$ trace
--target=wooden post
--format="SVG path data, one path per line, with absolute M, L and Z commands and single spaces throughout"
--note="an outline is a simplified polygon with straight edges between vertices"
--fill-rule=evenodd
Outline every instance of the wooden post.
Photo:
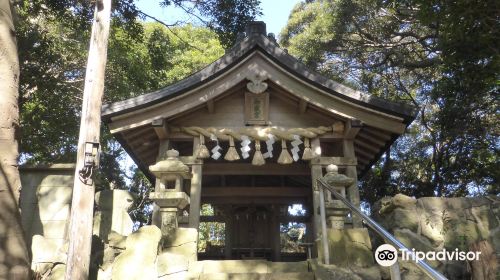
M 347 166 L 345 175 L 354 179 L 354 183 L 350 186 L 346 188 L 346 194 L 349 201 L 359 208 L 360 206 L 360 200 L 357 177 L 357 173 L 356 166 Z M 348 157 L 355 158 L 354 145 L 354 141 L 350 139 L 343 140 L 343 145 L 344 157 Z M 353 227 L 362 227 L 362 219 L 356 215 L 353 215 L 352 218 L 353 223 Z
M 322 177 L 322 168 L 320 164 L 312 164 L 311 169 L 311 174 L 313 193 L 313 243 L 317 246 L 317 241 L 321 232 L 321 219 L 319 210 L 320 206 L 320 200 L 319 187 L 316 180 Z M 311 140 L 311 146 L 312 150 L 318 157 L 321 156 L 321 151 L 319 138 L 315 138 Z M 316 246 L 316 250 L 313 250 L 313 258 L 317 256 L 318 251 Z
M 275 204 L 274 205 L 272 213 L 271 222 L 270 224 L 271 228 L 270 234 L 271 232 L 272 248 L 272 260 L 273 262 L 277 262 L 281 261 L 281 247 L 280 226 L 280 216 L 279 218 L 281 205 Z
M 228 260 L 232 259 L 232 242 L 233 226 L 233 222 L 232 207 L 233 206 L 229 205 L 225 208 L 225 215 L 226 219 L 225 228 L 225 259 Z
M 101 109 L 104 86 L 104 78 L 107 55 L 107 49 L 111 11 L 111 0 L 97 0 L 91 37 L 85 80 L 80 130 L 79 135 L 77 159 L 72 199 L 72 204 L 69 234 L 69 247 L 65 279 L 78 280 L 88 279 L 91 248 L 91 242 L 93 223 L 94 196 L 95 188 L 92 180 L 82 180 L 80 172 L 84 166 L 85 142 L 99 142 L 100 136 Z
M 192 165 L 192 174 L 190 192 L 189 227 L 199 230 L 200 216 L 201 197 L 202 177 L 202 164 L 196 163 Z M 193 137 L 193 155 L 194 157 L 201 139 L 197 137 Z
M 321 238 L 322 244 L 323 260 L 324 264 L 329 265 L 330 258 L 328 240 L 327 234 L 326 217 L 325 202 L 325 198 L 324 194 L 325 192 L 323 187 L 320 187 L 319 191 L 320 203 L 320 208 L 321 226 L 321 230 L 322 234 Z

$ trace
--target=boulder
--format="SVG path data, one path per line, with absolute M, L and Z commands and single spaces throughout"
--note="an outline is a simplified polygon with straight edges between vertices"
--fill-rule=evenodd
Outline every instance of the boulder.
M 177 273 L 188 270 L 189 262 L 187 258 L 182 255 L 165 252 L 158 255 L 157 262 L 157 266 L 158 278 L 163 276 Z
M 126 250 L 117 257 L 112 266 L 112 279 L 128 279 L 132 280 L 153 279 L 157 279 L 156 265 L 155 261 L 157 256 L 159 244 L 161 237 L 161 232 L 159 228 L 155 226 L 145 226 L 128 236 L 126 243 Z
M 480 242 L 487 242 L 495 253 L 500 251 L 500 199 L 494 196 L 467 198 L 469 197 L 450 198 L 430 197 L 414 199 L 401 195 L 397 195 L 392 198 L 385 197 L 374 204 L 372 217 L 392 233 L 401 241 L 411 249 L 414 248 L 421 251 L 439 251 L 443 249 L 452 250 L 458 249 L 462 251 L 469 251 L 471 246 Z M 470 279 L 470 268 L 472 264 L 461 261 L 428 262 L 451 279 Z M 403 272 L 402 279 L 421 279 L 422 275 L 412 263 L 400 262 Z
M 197 259 L 197 248 L 198 230 L 191 228 L 178 228 L 174 231 L 171 231 L 169 235 L 163 237 L 163 242 L 162 246 L 163 248 L 163 252 L 167 252 L 170 253 L 184 256 L 189 262 L 195 262 Z
M 108 245 L 111 247 L 118 249 L 126 249 L 126 244 L 127 236 L 124 236 L 114 231 L 111 231 L 108 236 L 107 241 L 108 239 Z
M 104 190 L 96 193 L 95 200 L 98 207 L 94 219 L 94 227 L 93 231 L 95 235 L 98 235 L 101 239 L 105 240 L 110 232 L 114 231 L 121 235 L 127 236 L 133 231 L 133 222 L 128 213 L 128 210 L 134 202 L 134 195 L 125 190 L 113 189 L 115 190 Z
M 57 264 L 52 270 L 49 276 L 48 276 L 47 280 L 64 280 L 65 278 L 66 265 L 64 264 Z

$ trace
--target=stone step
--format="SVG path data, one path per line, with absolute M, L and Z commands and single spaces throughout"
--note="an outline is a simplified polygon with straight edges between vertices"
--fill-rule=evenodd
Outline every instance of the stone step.
M 314 280 L 314 274 L 311 272 L 291 272 L 287 273 L 281 272 L 276 273 L 217 273 L 201 274 L 198 280 L 285 280 Z
M 285 272 L 289 273 L 294 272 L 308 272 L 308 264 L 306 261 L 300 262 L 272 262 L 264 260 L 230 260 L 212 261 L 209 260 L 205 261 L 199 261 L 190 265 L 189 270 L 190 272 L 203 274 L 224 273 L 235 273 L 239 274 L 244 273 L 278 273 Z

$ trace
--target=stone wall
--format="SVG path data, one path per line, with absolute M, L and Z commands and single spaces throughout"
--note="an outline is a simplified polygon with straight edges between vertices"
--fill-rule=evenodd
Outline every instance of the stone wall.
M 25 236 L 32 259 L 32 270 L 38 279 L 63 279 L 64 275 L 68 246 L 67 234 L 69 223 L 74 173 L 74 164 L 56 164 L 48 166 L 20 167 L 22 186 L 20 202 L 22 224 L 25 231 Z M 93 244 L 93 253 L 102 253 L 98 244 L 106 244 L 111 233 L 112 239 L 126 240 L 127 236 L 132 233 L 133 223 L 127 211 L 134 202 L 134 196 L 126 190 L 105 190 L 96 193 L 96 208 L 94 220 L 94 240 L 104 240 Z M 111 247 L 111 250 L 116 253 L 120 253 L 120 248 Z
M 380 223 L 408 247 L 421 251 L 440 251 L 444 249 L 451 251 L 457 249 L 461 251 L 482 251 L 481 258 L 479 262 L 453 261 L 434 261 L 429 264 L 443 273 L 450 279 L 495 279 L 497 270 L 500 250 L 500 199 L 496 196 L 469 198 L 441 198 L 429 197 L 417 199 L 402 195 L 385 198 L 377 202 L 372 209 L 372 217 Z M 403 272 L 403 279 L 422 279 L 423 276 L 413 264 L 399 262 Z M 375 248 L 382 243 L 381 239 L 377 241 L 372 240 Z
M 62 245 L 66 234 L 70 212 L 70 208 L 75 164 L 54 164 L 49 166 L 21 167 L 20 171 L 22 187 L 20 201 L 21 217 L 27 243 L 30 248 L 35 235 L 41 236 L 58 245 Z

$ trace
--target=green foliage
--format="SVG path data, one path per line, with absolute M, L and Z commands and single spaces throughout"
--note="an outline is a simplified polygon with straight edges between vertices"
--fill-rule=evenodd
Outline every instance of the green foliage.
M 233 46 L 236 41 L 238 33 L 244 32 L 247 23 L 255 19 L 255 17 L 261 15 L 262 13 L 259 7 L 260 3 L 260 0 L 217 0 L 197 1 L 175 0 L 163 0 L 162 4 L 166 6 L 173 4 L 184 9 L 186 11 L 199 19 L 208 27 L 217 33 L 222 44 L 226 48 Z
M 82 33 L 68 28 L 54 18 L 37 20 L 33 25 L 20 25 L 19 34 L 20 55 L 22 60 L 21 97 L 21 123 L 23 134 L 21 145 L 21 150 L 25 159 L 30 162 L 65 162 L 74 161 L 81 102 L 88 35 L 86 31 Z M 160 24 L 148 23 L 142 25 L 142 35 L 136 34 L 132 35 L 120 27 L 113 25 L 109 42 L 108 59 L 105 86 L 105 102 L 121 100 L 146 92 L 155 90 L 177 81 L 200 69 L 223 55 L 223 50 L 214 33 L 205 28 L 194 27 L 190 25 L 172 28 L 175 35 Z M 122 150 L 114 144 L 103 146 L 103 157 L 110 156 L 118 159 Z M 112 139 L 104 129 L 103 134 L 104 142 L 111 143 Z M 179 37 L 197 47 L 187 46 Z M 103 163 L 111 162 L 105 159 Z
M 498 163 L 499 145 L 498 97 L 500 65 L 498 44 L 500 35 L 496 12 L 499 7 L 498 1 L 383 1 L 338 0 L 334 1 L 308 1 L 297 4 L 281 34 L 281 44 L 311 67 L 336 80 L 372 94 L 397 101 L 409 102 L 419 107 L 420 113 L 416 121 L 383 158 L 367 175 L 362 183 L 361 194 L 366 201 L 372 202 L 384 195 L 392 195 L 398 192 L 416 196 L 456 196 L 499 193 L 500 168 Z
M 20 150 L 22 163 L 42 163 L 73 162 L 76 158 L 76 147 L 91 23 L 93 18 L 94 2 L 61 0 L 55 1 L 36 1 L 17 1 L 18 20 L 16 27 L 21 68 L 20 92 L 21 136 Z M 218 7 L 209 7 L 207 2 L 192 9 L 200 11 L 202 19 L 214 30 L 234 34 L 229 36 L 215 33 L 208 28 L 193 26 L 189 24 L 169 28 L 157 23 L 143 23 L 137 20 L 143 13 L 137 10 L 132 0 L 114 0 L 106 72 L 104 102 L 123 100 L 143 93 L 156 90 L 178 81 L 199 70 L 223 55 L 224 51 L 218 37 L 232 38 L 248 20 L 253 19 L 258 10 L 259 1 L 218 1 Z M 128 188 L 138 195 L 138 201 L 130 214 L 141 223 L 145 223 L 151 210 L 151 202 L 144 199 L 151 186 L 137 169 L 131 172 L 132 176 L 127 177 L 118 161 L 124 160 L 124 151 L 108 132 L 103 128 L 102 135 L 101 171 L 97 178 L 98 188 Z
M 198 251 L 199 252 L 209 253 L 213 250 L 218 250 L 223 248 L 225 243 L 225 223 L 217 222 L 201 222 L 199 226 Z M 200 216 L 215 216 L 215 210 L 213 206 L 209 204 L 202 204 L 200 211 Z

